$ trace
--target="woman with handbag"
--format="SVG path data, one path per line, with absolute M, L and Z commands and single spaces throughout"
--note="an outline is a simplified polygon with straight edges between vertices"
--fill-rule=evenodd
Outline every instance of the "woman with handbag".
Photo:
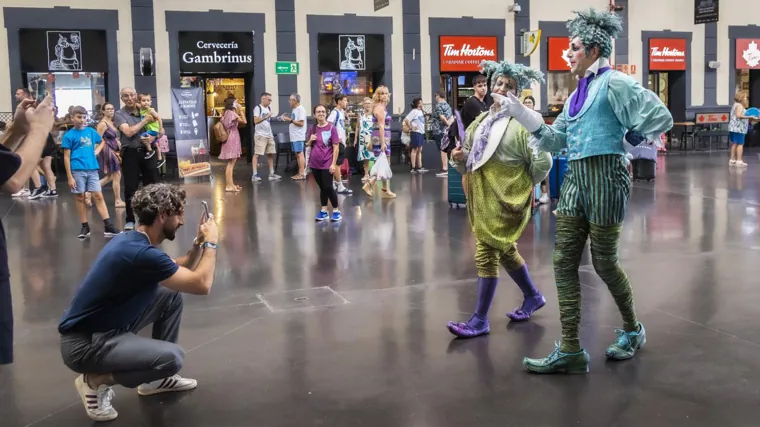
M 227 134 L 226 140 L 222 142 L 222 146 L 219 159 L 228 161 L 225 171 L 226 192 L 238 192 L 242 190 L 242 187 L 235 185 L 233 179 L 233 172 L 236 162 L 242 153 L 241 138 L 238 128 L 239 124 L 245 125 L 247 122 L 237 102 L 234 98 L 227 98 L 224 103 L 224 112 L 220 121 Z
M 383 181 L 386 187 L 382 189 L 382 198 L 395 198 L 397 195 L 390 190 L 390 169 L 388 161 L 391 154 L 391 116 L 387 113 L 386 109 L 390 99 L 390 92 L 386 86 L 380 85 L 376 89 L 373 95 L 373 124 L 371 136 L 373 151 L 376 162 L 371 170 L 382 169 L 381 173 L 371 174 L 372 175 L 362 188 L 370 196 L 374 196 L 375 185 L 377 180 Z M 383 166 L 378 168 L 378 163 Z

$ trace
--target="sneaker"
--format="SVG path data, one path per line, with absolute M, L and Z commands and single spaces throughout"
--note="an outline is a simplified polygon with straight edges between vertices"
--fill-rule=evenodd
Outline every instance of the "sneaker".
M 269 175 L 269 179 L 270 181 L 275 180 L 281 180 L 282 178 L 282 177 L 276 174 L 272 173 Z
M 329 214 L 325 211 L 320 211 L 317 215 L 315 219 L 317 221 L 325 221 L 329 219 Z
M 197 381 L 193 379 L 184 378 L 179 375 L 172 376 L 149 383 L 138 386 L 138 394 L 142 396 L 146 396 L 169 392 L 177 392 L 188 391 L 197 388 Z
M 58 195 L 57 190 L 49 190 L 45 192 L 42 197 L 45 198 L 51 198 L 58 197 Z
M 46 190 L 45 189 L 44 191 L 42 187 L 38 188 L 37 188 L 32 191 L 29 197 L 29 200 L 35 200 L 41 198 L 45 194 Z
M 149 152 L 148 153 L 147 151 L 144 157 L 145 159 L 149 159 L 153 157 L 155 154 L 155 150 Z
M 746 163 L 743 161 L 736 161 L 736 166 L 739 167 L 747 167 L 747 163 Z
M 11 195 L 15 198 L 23 197 L 27 197 L 31 194 L 29 190 L 27 189 L 23 189 L 18 192 Z
M 332 214 L 331 218 L 330 216 L 330 221 L 334 222 L 338 222 L 342 220 L 342 216 L 341 212 L 337 211 L 334 211 Z
M 75 386 L 85 407 L 87 415 L 94 421 L 110 421 L 118 418 L 118 412 L 112 407 L 111 402 L 115 394 L 112 388 L 103 384 L 96 390 L 91 389 L 84 380 L 84 375 L 79 375 L 75 381 Z
M 349 189 L 342 185 L 339 185 L 336 193 L 349 195 L 353 194 L 353 191 Z
M 162 158 L 162 159 L 158 161 L 157 168 L 162 168 L 166 163 L 166 159 L 164 158 Z
M 568 374 L 584 374 L 589 372 L 590 356 L 585 350 L 575 353 L 564 353 L 560 351 L 560 341 L 556 341 L 554 350 L 550 355 L 545 358 L 539 359 L 524 358 L 523 364 L 527 370 L 534 373 L 545 374 L 563 373 Z
M 129 231 L 134 230 L 135 226 L 135 223 L 133 222 L 128 222 L 125 224 L 124 231 Z
M 729 166 L 736 166 L 737 162 L 736 160 L 730 160 L 729 162 Z
M 544 193 L 541 196 L 538 201 L 540 204 L 547 204 L 551 201 L 548 194 Z
M 437 172 L 436 177 L 444 178 L 448 177 L 448 171 L 442 171 L 438 173 Z
M 90 227 L 87 225 L 82 225 L 82 227 L 79 234 L 78 233 L 78 238 L 83 240 L 89 237 L 91 233 L 90 232 Z
M 261 178 L 259 174 L 258 173 L 253 175 L 251 180 L 254 182 L 261 182 L 262 179 Z
M 121 231 L 111 224 L 105 226 L 104 235 L 106 237 L 112 237 L 118 235 Z
M 418 169 L 414 168 L 411 168 L 410 172 L 413 174 L 414 174 L 418 173 Z
M 636 351 L 644 346 L 646 342 L 646 332 L 643 324 L 639 323 L 639 330 L 636 332 L 627 332 L 622 329 L 616 329 L 615 331 L 617 338 L 613 344 L 607 348 L 605 354 L 609 359 L 616 360 L 625 360 L 633 358 Z
M 421 167 L 417 169 L 417 172 L 420 173 L 425 173 L 429 172 L 429 170 L 423 167 Z

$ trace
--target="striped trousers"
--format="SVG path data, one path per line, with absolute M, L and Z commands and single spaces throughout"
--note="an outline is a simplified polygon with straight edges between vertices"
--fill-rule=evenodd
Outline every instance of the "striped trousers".
M 619 265 L 618 254 L 619 241 L 623 222 L 627 208 L 631 182 L 623 155 L 604 155 L 569 161 L 568 172 L 563 183 L 557 209 L 556 240 L 554 255 L 554 267 L 562 327 L 562 339 L 561 352 L 572 353 L 581 351 L 579 332 L 581 317 L 581 293 L 578 269 L 586 242 L 590 236 L 592 261 L 595 271 L 606 284 L 622 315 L 625 331 L 635 331 L 638 325 L 632 291 L 628 277 Z

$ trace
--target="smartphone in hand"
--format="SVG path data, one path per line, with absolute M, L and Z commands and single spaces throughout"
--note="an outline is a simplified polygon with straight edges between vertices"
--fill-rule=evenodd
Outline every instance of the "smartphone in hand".
M 204 222 L 210 218 L 210 215 L 208 203 L 205 201 L 201 201 L 202 206 L 204 211 L 204 215 L 205 217 L 203 222 Z

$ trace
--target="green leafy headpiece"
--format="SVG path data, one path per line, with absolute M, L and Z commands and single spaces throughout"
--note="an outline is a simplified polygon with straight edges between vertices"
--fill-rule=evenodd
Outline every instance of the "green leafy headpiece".
M 493 86 L 499 76 L 505 76 L 513 78 L 516 82 L 518 87 L 518 95 L 523 90 L 529 87 L 532 82 L 540 83 L 544 81 L 544 73 L 533 69 L 522 64 L 511 64 L 505 61 L 500 62 L 490 61 L 483 61 L 480 65 L 482 72 L 490 78 Z
M 622 19 L 614 13 L 605 11 L 600 11 L 590 8 L 590 9 L 578 12 L 573 12 L 577 15 L 574 19 L 567 21 L 567 27 L 570 33 L 571 38 L 579 37 L 584 45 L 587 53 L 594 47 L 599 47 L 600 57 L 609 58 L 612 52 L 612 39 L 615 39 L 622 30 Z

